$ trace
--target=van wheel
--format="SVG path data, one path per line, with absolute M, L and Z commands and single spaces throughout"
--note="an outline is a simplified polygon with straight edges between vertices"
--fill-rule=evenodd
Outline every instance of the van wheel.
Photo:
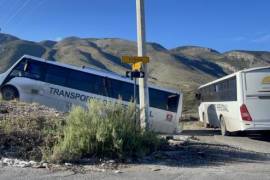
M 205 115 L 203 112 L 203 127 L 205 128 L 209 128 L 210 127 L 206 120 Z
M 220 119 L 220 123 L 221 135 L 224 136 L 229 136 L 230 134 L 227 130 L 224 118 L 221 116 Z
M 18 91 L 16 90 L 17 89 L 11 86 L 6 86 L 4 87 L 3 87 L 1 91 L 2 97 L 2 99 L 8 101 L 18 99 L 19 95 L 18 96 Z

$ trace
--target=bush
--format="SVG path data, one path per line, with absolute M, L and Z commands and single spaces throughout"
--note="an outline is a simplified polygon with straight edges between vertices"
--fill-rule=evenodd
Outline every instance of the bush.
M 113 102 L 104 102 L 96 100 L 91 100 L 88 105 L 87 109 L 83 109 L 82 107 L 74 107 L 70 113 L 63 131 L 63 137 L 59 139 L 53 150 L 52 161 L 75 161 L 84 157 L 115 158 L 123 160 L 126 158 L 137 158 L 152 152 L 156 150 L 160 143 L 159 139 L 154 132 L 147 131 L 143 131 L 139 128 L 138 123 L 134 119 L 134 106 L 130 103 L 126 108 L 119 102 L 111 103 Z

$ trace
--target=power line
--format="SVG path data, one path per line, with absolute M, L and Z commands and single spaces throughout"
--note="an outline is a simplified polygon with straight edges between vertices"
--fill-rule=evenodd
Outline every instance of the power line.
M 21 7 L 17 9 L 17 10 L 6 22 L 3 26 L 3 27 L 7 26 L 10 22 L 12 22 L 13 19 L 16 18 L 17 15 L 23 10 L 24 10 L 24 9 L 31 1 L 32 0 L 28 0 L 24 2 Z
M 14 11 L 19 7 L 21 3 L 19 3 L 24 1 L 18 0 L 17 1 L 15 0 L 11 1 L 7 0 L 8 1 L 3 1 L 0 7 L 0 9 L 3 9 L 1 10 L 0 11 L 2 13 L 3 13 L 0 17 L 1 22 L 3 19 L 3 23 L 2 23 L 3 25 L 5 21 L 6 22 L 8 18 L 9 17 L 13 14 L 13 10 Z
M 21 20 L 16 24 L 19 25 L 25 20 L 25 17 L 31 15 L 35 12 L 42 6 L 44 5 L 47 0 L 39 0 L 38 2 L 40 3 L 33 4 L 34 6 L 33 5 L 31 9 L 26 12 L 25 13 L 23 18 L 23 16 L 19 16 L 21 17 Z

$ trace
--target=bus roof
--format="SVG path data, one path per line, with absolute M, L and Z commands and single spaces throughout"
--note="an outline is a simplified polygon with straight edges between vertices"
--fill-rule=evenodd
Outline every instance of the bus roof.
M 240 73 L 246 72 L 250 72 L 258 70 L 270 68 L 270 66 L 266 66 L 264 67 L 257 67 L 245 69 L 238 71 L 234 73 L 230 74 L 218 79 L 205 84 L 200 86 L 198 89 L 214 84 L 221 81 L 232 77 Z
M 37 57 L 29 55 L 23 55 L 19 60 L 19 61 L 24 58 L 28 58 L 34 60 L 45 62 L 51 64 L 57 65 L 71 69 L 76 70 L 93 74 L 96 74 L 100 76 L 113 78 L 114 79 L 123 81 L 131 83 L 133 83 L 133 81 L 126 77 L 116 73 L 104 70 L 99 70 L 94 68 L 88 67 L 72 65 L 63 63 L 52 61 Z M 181 94 L 182 93 L 176 90 L 170 89 L 169 89 L 150 84 L 149 87 L 156 89 L 158 89 L 169 92 L 179 94 Z

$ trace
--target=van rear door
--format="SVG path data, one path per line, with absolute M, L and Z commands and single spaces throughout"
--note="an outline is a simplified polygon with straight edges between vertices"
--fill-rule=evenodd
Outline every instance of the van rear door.
M 270 127 L 270 68 L 262 68 L 264 69 L 259 69 L 245 72 L 243 75 L 244 77 L 243 81 L 244 79 L 245 88 L 244 86 L 245 94 L 244 101 L 254 123 L 255 129 L 256 127 L 261 128 L 259 127 L 264 128 Z

